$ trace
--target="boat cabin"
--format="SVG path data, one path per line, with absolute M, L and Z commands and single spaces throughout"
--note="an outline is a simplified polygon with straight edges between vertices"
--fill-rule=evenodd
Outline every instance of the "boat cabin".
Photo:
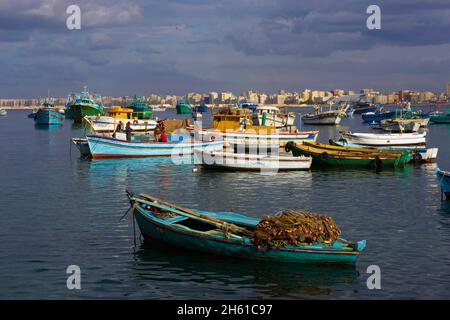
M 132 117 L 133 109 L 129 108 L 123 108 L 119 106 L 114 106 L 108 110 L 108 115 L 113 118 L 120 119 L 132 119 Z

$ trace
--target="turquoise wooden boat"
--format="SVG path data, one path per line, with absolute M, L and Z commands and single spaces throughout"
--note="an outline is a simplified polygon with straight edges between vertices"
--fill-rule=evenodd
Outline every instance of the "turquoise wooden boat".
M 151 240 L 176 247 L 205 253 L 250 259 L 279 262 L 300 263 L 313 263 L 354 264 L 366 245 L 365 240 L 354 243 L 339 239 L 328 244 L 324 243 L 315 243 L 299 246 L 286 246 L 279 248 L 257 248 L 252 242 L 250 234 L 258 223 L 259 219 L 236 213 L 228 212 L 208 212 L 183 208 L 174 204 L 143 194 L 137 196 L 127 191 L 134 217 L 145 240 Z
M 40 107 L 36 113 L 34 119 L 36 124 L 42 126 L 61 125 L 64 119 L 64 115 L 55 108 L 54 103 L 52 99 L 47 98 L 42 101 Z
M 133 140 L 129 141 L 101 135 L 87 135 L 86 137 L 92 157 L 95 159 L 104 158 L 116 158 L 139 157 L 169 156 L 192 155 L 195 148 L 198 148 L 213 151 L 219 151 L 223 149 L 223 140 L 210 141 L 204 140 L 195 140 L 190 137 L 174 135 L 168 135 L 168 142 L 161 142 L 141 140 Z
M 443 194 L 446 198 L 448 200 L 450 200 L 450 172 L 441 170 L 438 168 L 437 167 L 436 172 L 437 176 L 439 180 L 441 189 Z

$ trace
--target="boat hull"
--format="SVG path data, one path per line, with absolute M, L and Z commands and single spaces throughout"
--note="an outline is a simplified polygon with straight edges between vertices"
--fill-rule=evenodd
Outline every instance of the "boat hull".
M 246 132 L 224 132 L 209 130 L 202 130 L 200 131 L 196 131 L 195 134 L 201 136 L 214 137 L 218 137 L 222 138 L 225 144 L 249 145 L 254 144 L 260 144 L 270 146 L 278 144 L 280 147 L 284 147 L 288 141 L 292 141 L 296 142 L 309 141 L 316 141 L 319 131 L 309 131 L 293 133 L 282 132 L 271 134 L 261 134 Z
M 354 112 L 352 113 L 357 114 L 359 114 L 371 112 L 375 112 L 377 109 L 377 107 L 359 107 L 361 108 L 356 107 L 356 109 L 354 106 Z
M 425 145 L 426 143 L 426 133 L 396 134 L 376 134 L 354 133 L 342 133 L 342 137 L 349 143 L 371 146 L 402 146 Z
M 450 114 L 446 114 L 448 115 L 438 115 L 430 116 L 430 122 L 437 124 L 450 124 Z
M 35 116 L 35 121 L 37 125 L 61 125 L 64 119 L 64 117 L 62 114 L 55 110 L 44 109 L 38 111 Z
M 194 149 L 196 160 L 205 167 L 226 170 L 262 171 L 266 170 L 270 172 L 294 170 L 308 170 L 311 166 L 312 162 L 312 158 L 308 157 L 294 157 L 290 156 L 268 155 L 247 154 L 243 154 L 227 152 L 216 152 Z
M 302 119 L 303 123 L 306 125 L 336 125 L 340 123 L 342 119 L 340 116 L 336 115 L 330 115 L 328 116 L 322 116 L 324 117 L 316 116 L 307 116 L 309 117 L 303 116 Z
M 89 150 L 89 145 L 87 141 L 87 139 L 81 138 L 72 138 L 72 142 L 78 149 L 83 157 L 87 157 L 91 155 L 90 148 Z
M 169 142 L 165 143 L 161 142 L 134 142 L 95 135 L 88 135 L 87 138 L 91 154 L 94 159 L 107 158 L 147 157 L 164 156 L 172 156 L 193 155 L 193 148 L 205 148 L 209 150 L 223 150 L 223 141 L 194 141 L 188 140 L 181 142 Z
M 177 114 L 189 114 L 193 111 L 192 110 L 188 105 L 181 104 L 177 104 L 176 107 Z
M 436 171 L 437 176 L 439 180 L 440 185 L 442 192 L 447 200 L 450 200 L 450 172 L 446 172 L 437 168 Z
M 71 111 L 75 123 L 82 123 L 82 119 L 86 116 L 100 116 L 104 114 L 103 110 L 97 107 L 92 105 L 79 104 L 75 104 L 71 106 Z
M 179 248 L 210 254 L 266 261 L 297 263 L 331 263 L 354 264 L 359 256 L 360 251 L 344 251 L 308 248 L 302 249 L 262 249 L 258 250 L 254 245 L 245 240 L 235 241 L 228 239 L 217 239 L 208 235 L 200 236 L 193 232 L 178 230 L 148 215 L 140 206 L 136 206 L 134 212 L 134 216 L 141 232 L 145 239 L 159 242 Z
M 414 154 L 413 158 L 419 159 L 423 162 L 431 162 L 437 158 L 438 148 L 413 147 L 373 147 L 382 150 L 406 150 L 410 151 Z M 367 146 L 356 144 L 347 143 L 342 141 L 333 141 L 333 144 L 344 147 L 359 148 L 367 148 Z M 415 156 L 415 154 L 419 154 L 421 156 Z
M 319 143 L 318 146 L 311 146 L 308 144 L 300 145 L 290 144 L 294 158 L 295 157 L 300 156 L 308 156 L 312 157 L 314 166 L 331 167 L 367 167 L 380 169 L 383 167 L 399 167 L 404 165 L 411 160 L 412 156 L 409 151 L 400 152 L 363 149 L 357 149 L 345 147 L 341 147 L 330 145 L 323 145 L 326 147 L 321 147 Z
M 395 116 L 395 112 L 394 111 L 390 111 L 388 112 L 373 112 L 363 113 L 362 116 L 363 121 L 367 123 L 377 123 L 383 120 L 385 120 L 393 118 Z

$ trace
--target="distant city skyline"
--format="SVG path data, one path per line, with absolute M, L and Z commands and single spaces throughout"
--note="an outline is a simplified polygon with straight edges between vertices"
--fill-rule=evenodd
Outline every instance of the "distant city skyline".
M 368 0 L 344 0 L 339 2 L 328 0 L 303 1 L 291 0 L 225 0 L 221 1 L 197 0 L 157 0 L 145 3 L 137 0 L 80 0 L 75 2 L 81 9 L 81 30 L 67 30 L 66 25 L 66 8 L 74 3 L 70 0 L 28 0 L 0 1 L 0 98 L 29 98 L 47 95 L 47 89 L 54 96 L 65 96 L 72 91 L 79 91 L 86 83 L 92 90 L 107 96 L 146 95 L 150 92 L 181 95 L 191 92 L 229 91 L 238 93 L 250 90 L 273 92 L 282 89 L 294 92 L 308 87 L 317 90 L 330 90 L 338 88 L 357 91 L 363 86 L 386 92 L 410 89 L 421 91 L 445 92 L 450 72 L 450 18 L 450 2 L 446 0 L 381 0 L 377 2 L 381 9 L 381 30 L 366 29 L 366 9 L 373 2 Z

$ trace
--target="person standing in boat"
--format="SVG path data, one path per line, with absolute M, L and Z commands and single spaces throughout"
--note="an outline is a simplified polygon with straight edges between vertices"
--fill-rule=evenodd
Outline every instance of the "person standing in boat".
M 119 121 L 118 125 L 116 126 L 116 130 L 113 132 L 112 137 L 115 138 L 116 138 L 116 132 L 121 132 L 122 130 L 122 121 Z
M 164 129 L 163 129 L 161 133 L 159 138 L 159 142 L 168 142 L 168 138 L 166 133 Z
M 131 123 L 128 121 L 125 128 L 126 136 L 127 141 L 131 141 L 132 132 Z

